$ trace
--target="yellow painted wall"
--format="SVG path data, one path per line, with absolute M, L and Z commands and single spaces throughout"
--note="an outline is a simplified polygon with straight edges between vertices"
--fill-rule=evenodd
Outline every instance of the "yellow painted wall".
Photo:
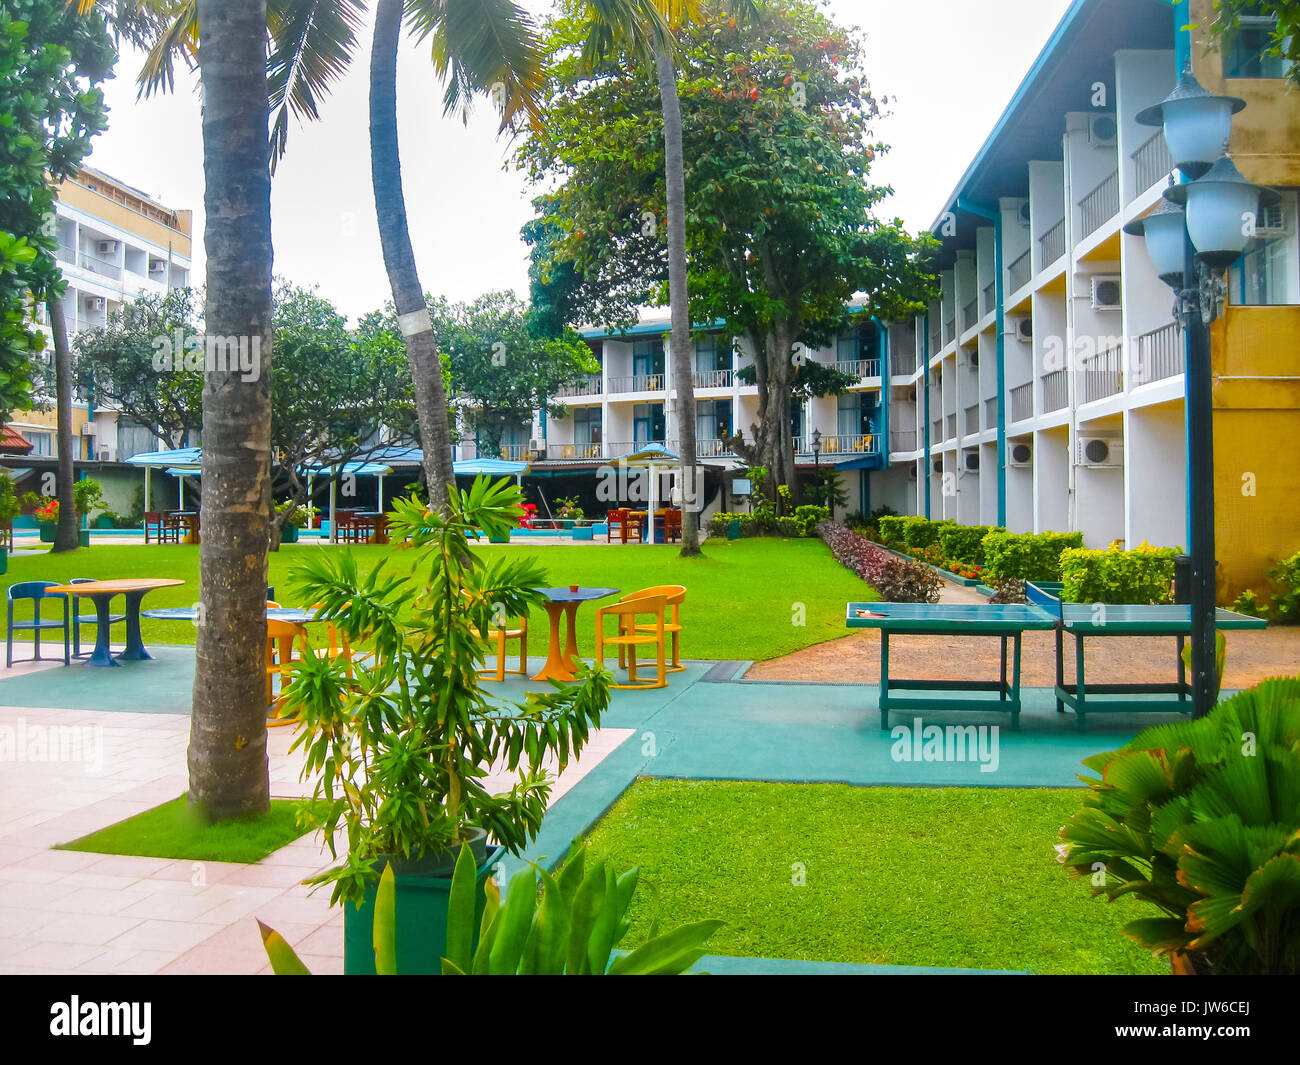
M 178 255 L 190 258 L 192 247 L 190 231 L 192 216 L 190 211 L 177 211 L 179 228 L 172 228 L 142 214 L 117 201 L 70 180 L 60 184 L 57 196 L 60 201 L 83 210 L 97 218 L 150 241 L 164 250 L 170 245 Z
M 1300 387 L 1300 306 L 1228 308 L 1213 330 L 1216 533 L 1220 601 L 1228 603 L 1247 587 L 1265 591 L 1267 571 L 1275 562 L 1300 550 Z

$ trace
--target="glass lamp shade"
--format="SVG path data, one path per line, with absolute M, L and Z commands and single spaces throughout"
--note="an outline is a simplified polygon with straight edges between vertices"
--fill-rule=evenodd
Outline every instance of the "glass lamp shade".
M 1198 177 L 1207 172 L 1222 153 L 1231 133 L 1232 116 L 1247 105 L 1239 98 L 1215 95 L 1204 89 L 1191 73 L 1187 71 L 1171 94 L 1160 104 L 1140 112 L 1135 121 L 1145 125 L 1162 126 L 1169 151 L 1179 169 L 1190 176 Z
M 1188 232 L 1199 257 L 1211 269 L 1224 270 L 1238 259 L 1253 235 L 1260 209 L 1278 202 L 1281 198 L 1275 191 L 1247 182 L 1229 157 L 1223 156 L 1201 177 L 1194 181 L 1168 189 L 1164 195 L 1171 202 L 1184 205 Z
M 1144 237 L 1146 250 L 1160 278 L 1173 288 L 1180 288 L 1183 281 L 1185 250 L 1185 213 L 1181 208 L 1166 200 L 1153 213 L 1124 227 L 1126 233 Z

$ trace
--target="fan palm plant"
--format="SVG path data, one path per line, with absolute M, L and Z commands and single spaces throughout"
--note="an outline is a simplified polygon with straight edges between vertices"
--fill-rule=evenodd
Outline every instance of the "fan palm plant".
M 1140 918 L 1125 924 L 1124 933 L 1158 954 L 1190 955 L 1212 972 L 1223 974 L 1300 974 L 1300 678 L 1268 681 L 1221 703 L 1206 718 L 1158 726 L 1140 733 L 1128 746 L 1084 761 L 1100 778 L 1083 778 L 1091 790 L 1082 808 L 1061 830 L 1060 859 L 1074 875 L 1090 879 L 1094 894 L 1114 900 L 1129 894 L 1156 906 L 1165 916 Z

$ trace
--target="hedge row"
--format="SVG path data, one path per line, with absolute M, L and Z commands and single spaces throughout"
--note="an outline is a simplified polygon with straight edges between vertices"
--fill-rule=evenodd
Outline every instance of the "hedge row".
M 827 543 L 836 559 L 876 589 L 885 602 L 938 603 L 943 581 L 929 566 L 902 558 L 878 546 L 839 522 L 827 520 L 818 525 L 818 534 Z
M 985 555 L 984 572 L 986 583 L 1011 579 L 1056 582 L 1062 580 L 1061 559 L 1063 551 L 1083 548 L 1082 532 L 1066 533 L 1053 532 L 1016 534 L 1003 531 L 993 531 L 981 541 Z
M 1063 552 L 1060 559 L 1061 576 L 1064 586 L 1062 597 L 1065 601 L 1081 603 L 1128 604 L 1165 604 L 1173 602 L 1174 563 L 1181 551 L 1176 548 L 1157 548 L 1144 543 L 1134 550 L 1095 550 L 1073 549 Z
M 822 506 L 807 505 L 797 507 L 793 517 L 776 518 L 766 513 L 747 514 L 731 513 L 717 513 L 709 520 L 709 535 L 720 538 L 727 538 L 731 522 L 736 522 L 742 537 L 772 534 L 790 538 L 816 536 L 817 524 L 829 518 L 829 509 Z

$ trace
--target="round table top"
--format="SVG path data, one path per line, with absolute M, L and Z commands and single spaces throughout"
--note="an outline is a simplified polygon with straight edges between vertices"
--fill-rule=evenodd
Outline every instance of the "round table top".
M 559 603 L 580 602 L 599 599 L 618 594 L 622 590 L 617 588 L 585 587 L 579 587 L 577 591 L 571 591 L 568 586 L 560 588 L 548 588 L 540 589 L 541 594 L 553 603 Z
M 314 612 L 300 608 L 267 608 L 266 618 L 300 624 L 305 624 L 319 620 Z M 195 606 L 185 607 L 163 608 L 141 612 L 141 617 L 158 620 L 171 620 L 194 621 L 198 615 Z
M 87 582 L 82 584 L 53 586 L 46 589 L 46 593 L 64 593 L 85 596 L 91 596 L 99 594 L 118 594 L 139 591 L 146 591 L 159 588 L 185 585 L 184 580 L 155 578 L 156 579 L 119 579 Z

